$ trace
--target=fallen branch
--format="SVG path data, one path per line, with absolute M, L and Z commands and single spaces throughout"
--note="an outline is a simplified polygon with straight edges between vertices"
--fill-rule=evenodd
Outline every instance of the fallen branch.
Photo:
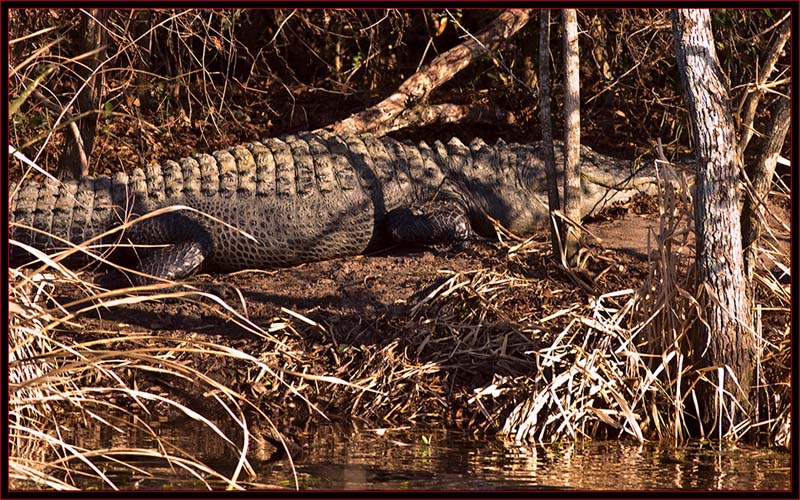
M 396 92 L 377 104 L 361 112 L 354 114 L 332 126 L 332 130 L 336 135 L 359 133 L 374 133 L 394 121 L 399 115 L 425 98 L 435 89 L 451 79 L 454 75 L 466 67 L 475 59 L 496 48 L 525 25 L 530 17 L 530 10 L 508 10 L 499 15 L 486 29 L 476 36 L 438 56 L 425 68 L 410 77 L 402 83 Z
M 421 104 L 404 111 L 389 123 L 379 123 L 371 132 L 379 137 L 410 126 L 426 126 L 436 124 L 461 123 L 475 123 L 499 125 L 512 125 L 516 123 L 516 118 L 513 113 L 487 105 L 477 105 L 473 106 L 447 103 L 432 105 Z

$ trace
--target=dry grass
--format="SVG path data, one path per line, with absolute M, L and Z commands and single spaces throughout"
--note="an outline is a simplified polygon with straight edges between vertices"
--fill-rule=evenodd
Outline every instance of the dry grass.
M 501 433 L 516 442 L 532 441 L 546 442 L 603 436 L 621 437 L 628 435 L 638 440 L 653 439 L 681 442 L 690 437 L 687 420 L 697 414 L 696 383 L 709 383 L 720 388 L 719 370 L 709 373 L 694 369 L 689 363 L 689 337 L 693 323 L 703 317 L 692 292 L 694 285 L 693 211 L 689 185 L 685 178 L 675 178 L 675 182 L 665 182 L 659 196 L 660 224 L 650 252 L 649 276 L 638 290 L 621 290 L 589 299 L 588 304 L 573 304 L 553 313 L 549 318 L 560 315 L 569 318 L 568 324 L 544 347 L 529 353 L 533 374 L 516 377 L 496 377 L 491 384 L 478 389 L 470 401 L 484 410 L 488 400 L 500 405 L 500 414 L 511 408 Z M 791 352 L 789 337 L 790 298 L 787 287 L 780 284 L 773 269 L 788 271 L 789 255 L 781 254 L 767 238 L 768 251 L 754 285 L 756 299 L 755 315 L 770 314 L 769 328 L 759 320 L 757 344 L 757 409 L 751 419 L 732 427 L 726 436 L 715 434 L 713 429 L 700 429 L 701 437 L 738 440 L 760 434 L 764 443 L 789 448 Z M 729 418 L 733 398 L 720 392 L 719 419 Z
M 274 444 L 286 446 L 269 416 L 245 394 L 217 380 L 201 359 L 216 358 L 244 365 L 240 372 L 256 371 L 261 385 L 277 387 L 300 398 L 324 417 L 304 393 L 321 385 L 342 384 L 357 391 L 361 389 L 336 377 L 288 371 L 278 360 L 297 357 L 278 335 L 292 330 L 276 324 L 269 332 L 252 323 L 219 298 L 186 285 L 168 283 L 104 291 L 60 264 L 77 253 L 92 255 L 93 248 L 84 244 L 49 256 L 38 251 L 32 268 L 9 269 L 9 333 L 10 478 L 12 489 L 48 488 L 69 490 L 90 485 L 108 490 L 119 487 L 106 471 L 114 467 L 142 471 L 138 461 L 160 459 L 178 474 L 189 474 L 205 487 L 240 489 L 254 473 L 249 460 L 264 443 L 250 432 L 253 421 L 265 421 Z M 272 356 L 257 357 L 234 348 L 197 339 L 173 339 L 146 332 L 125 334 L 119 331 L 93 332 L 80 323 L 84 317 L 133 304 L 166 300 L 203 301 L 207 310 L 227 315 L 232 321 L 262 339 L 261 348 Z M 208 428 L 232 449 L 238 461 L 231 475 L 219 473 L 169 441 L 161 438 L 150 421 L 161 415 L 173 419 L 182 414 Z M 154 448 L 134 449 L 119 447 L 92 449 L 82 445 L 79 431 L 88 421 L 122 435 L 146 434 L 157 443 Z M 189 387 L 195 397 L 184 403 L 175 393 L 161 391 L 159 386 L 139 387 L 154 376 L 171 388 Z M 62 286 L 83 291 L 86 297 L 61 305 L 52 294 Z M 220 420 L 240 431 L 238 441 L 221 430 Z
M 10 269 L 10 339 L 11 479 L 15 488 L 37 487 L 66 489 L 93 484 L 108 488 L 117 487 L 105 471 L 110 465 L 139 471 L 143 466 L 130 457 L 156 457 L 209 487 L 245 488 L 252 477 L 251 460 L 265 440 L 250 427 L 268 427 L 267 439 L 277 444 L 295 419 L 357 418 L 384 425 L 419 422 L 460 422 L 477 431 L 496 432 L 515 443 L 627 437 L 637 440 L 686 440 L 698 373 L 688 364 L 685 337 L 698 313 L 691 293 L 692 267 L 691 206 L 686 184 L 676 191 L 668 183 L 661 198 L 661 223 L 651 251 L 650 274 L 641 287 L 608 291 L 594 296 L 573 288 L 564 273 L 545 278 L 524 277 L 525 265 L 547 265 L 548 244 L 531 239 L 508 246 L 508 263 L 470 271 L 445 271 L 441 283 L 409 307 L 408 320 L 371 318 L 384 334 L 384 342 L 354 342 L 363 331 L 337 331 L 288 308 L 266 328 L 253 323 L 227 302 L 188 283 L 168 283 L 103 291 L 61 264 L 73 253 L 93 254 L 89 244 L 50 255 L 38 253 L 37 268 Z M 789 296 L 785 287 L 762 268 L 756 286 L 762 315 L 758 375 L 758 414 L 727 437 L 737 440 L 760 432 L 774 445 L 788 446 L 790 433 L 790 389 Z M 86 317 L 111 308 L 164 300 L 185 301 L 211 314 L 227 317 L 254 336 L 245 349 L 197 338 L 154 336 L 149 331 L 128 333 L 84 331 Z M 239 458 L 233 474 L 220 474 L 170 442 L 159 441 L 146 415 L 185 415 L 212 430 Z M 86 448 L 64 422 L 93 421 L 118 433 L 149 432 L 159 444 L 154 449 Z M 62 286 L 83 291 L 83 298 L 61 305 L 51 295 Z M 166 386 L 192 392 L 194 399 L 142 383 L 154 375 L 172 381 Z M 222 363 L 239 376 L 234 380 L 219 380 L 213 370 Z M 230 420 L 238 438 L 222 432 L 219 418 Z M 771 251 L 769 258 L 785 267 L 788 257 Z
M 198 390 L 213 393 L 213 400 L 241 426 L 247 425 L 242 398 L 177 358 L 181 353 L 208 349 L 200 343 L 191 345 L 164 340 L 155 346 L 150 335 L 121 335 L 95 340 L 82 340 L 82 333 L 73 341 L 59 339 L 61 328 L 71 327 L 80 333 L 80 326 L 58 316 L 60 311 L 43 309 L 41 304 L 47 300 L 47 290 L 57 282 L 53 274 L 37 274 L 29 283 L 12 269 L 12 280 L 23 280 L 24 286 L 12 286 L 10 290 L 11 317 L 10 322 L 9 386 L 10 426 L 10 479 L 12 488 L 45 487 L 59 489 L 73 489 L 93 479 L 101 482 L 98 487 L 116 489 L 117 485 L 105 472 L 108 461 L 114 461 L 118 466 L 138 470 L 134 461 L 114 459 L 115 455 L 159 457 L 176 469 L 182 469 L 208 484 L 203 478 L 213 478 L 234 487 L 244 472 L 251 470 L 246 458 L 247 441 L 235 443 L 222 433 L 211 419 L 166 396 L 138 388 L 132 382 L 141 373 L 157 373 L 164 377 L 198 381 Z M 160 438 L 150 423 L 153 414 L 182 412 L 214 430 L 236 450 L 242 460 L 231 478 L 220 475 Z M 88 421 L 94 421 L 121 433 L 148 433 L 160 444 L 152 450 L 108 449 L 89 449 L 70 439 Z M 44 294 L 31 303 L 26 292 L 36 281 Z

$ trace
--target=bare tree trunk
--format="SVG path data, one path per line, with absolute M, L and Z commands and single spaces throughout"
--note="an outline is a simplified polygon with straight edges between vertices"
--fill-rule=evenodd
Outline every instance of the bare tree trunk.
M 550 213 L 550 219 L 551 241 L 554 258 L 558 259 L 561 254 L 560 236 L 563 226 L 561 219 L 554 216 L 554 211 L 560 210 L 560 203 L 558 187 L 558 175 L 556 171 L 551 112 L 550 104 L 551 100 L 549 47 L 550 35 L 550 11 L 543 8 L 540 12 L 539 50 L 539 72 L 540 92 L 539 97 L 540 119 L 544 149 L 544 160 L 548 186 L 548 205 Z
M 791 122 L 791 104 L 789 99 L 779 98 L 767 131 L 767 135 L 756 163 L 751 170 L 746 173 L 751 185 L 746 191 L 742 214 L 742 243 L 744 251 L 744 261 L 745 277 L 748 288 L 748 296 L 752 298 L 750 290 L 757 257 L 757 243 L 761 233 L 761 222 L 765 209 L 764 203 L 768 195 L 780 152 Z
M 110 11 L 106 9 L 93 9 L 81 14 L 81 29 L 85 35 L 81 48 L 84 53 L 98 50 L 93 54 L 79 62 L 78 71 L 80 78 L 85 84 L 79 92 L 76 100 L 78 115 L 87 112 L 98 111 L 103 95 L 105 84 L 103 73 L 95 71 L 106 53 L 103 49 L 106 39 L 106 31 L 104 27 Z M 88 175 L 88 162 L 94 143 L 99 113 L 94 113 L 79 119 L 77 124 L 73 122 L 66 136 L 65 150 L 61 156 L 59 168 L 62 172 L 67 172 L 77 178 Z
M 435 89 L 452 78 L 457 73 L 468 66 L 473 60 L 496 48 L 525 25 L 530 18 L 530 10 L 508 10 L 499 15 L 483 32 L 440 55 L 424 68 L 403 82 L 396 92 L 377 104 L 359 113 L 355 114 L 333 125 L 333 132 L 337 134 L 374 132 L 378 129 L 389 124 L 405 110 L 417 104 L 424 99 Z
M 698 296 L 701 318 L 696 323 L 696 330 L 692 340 L 695 367 L 708 369 L 705 373 L 706 381 L 696 385 L 699 402 L 699 418 L 707 434 L 715 425 L 721 434 L 747 418 L 750 409 L 749 396 L 753 367 L 754 341 L 751 326 L 751 309 L 745 289 L 737 186 L 740 172 L 735 131 L 727 91 L 720 77 L 709 10 L 673 10 L 673 27 L 677 60 L 683 87 L 687 98 L 697 151 L 695 201 Z M 728 396 L 717 393 L 719 375 L 724 377 L 724 388 Z M 742 415 L 737 404 L 745 410 Z
M 575 221 L 580 221 L 581 191 L 580 174 L 580 110 L 579 57 L 577 16 L 576 9 L 563 9 L 564 40 L 564 64 L 565 78 L 564 101 L 565 125 L 564 134 L 565 162 L 564 203 L 566 216 Z M 564 247 L 567 263 L 571 266 L 576 263 L 580 236 L 577 228 L 571 224 L 567 224 Z

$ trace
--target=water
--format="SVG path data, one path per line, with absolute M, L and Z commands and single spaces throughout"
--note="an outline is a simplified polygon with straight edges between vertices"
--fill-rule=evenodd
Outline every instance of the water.
M 363 432 L 345 437 L 327 430 L 333 436 L 325 446 L 314 446 L 296 465 L 300 487 L 316 489 L 487 489 L 650 490 L 654 489 L 771 490 L 790 489 L 790 454 L 761 449 L 735 448 L 715 450 L 695 445 L 673 448 L 652 444 L 642 445 L 613 441 L 545 446 L 509 446 L 493 439 L 477 439 L 458 433 L 387 433 L 382 436 Z M 276 462 L 259 467 L 259 480 L 269 483 L 283 480 L 292 473 L 286 462 Z
M 294 474 L 289 459 L 253 462 L 256 476 L 249 479 L 248 489 L 295 488 L 325 490 L 521 490 L 789 490 L 791 485 L 790 453 L 738 446 L 720 449 L 694 444 L 677 447 L 614 441 L 538 446 L 517 446 L 505 444 L 493 438 L 476 438 L 460 432 L 425 431 L 407 429 L 355 431 L 326 427 L 297 438 L 303 449 L 294 453 Z M 150 489 L 193 490 L 207 488 L 202 480 L 156 462 L 138 464 L 152 475 L 129 469 L 106 468 L 110 476 L 121 489 Z M 180 447 L 194 453 L 208 465 L 231 474 L 235 465 L 234 455 L 212 435 L 190 422 L 183 422 L 180 426 L 160 428 L 162 438 L 171 438 Z M 225 484 L 203 476 L 213 488 L 223 489 Z M 127 446 L 140 446 L 153 444 L 128 442 Z M 96 483 L 85 487 L 108 488 Z

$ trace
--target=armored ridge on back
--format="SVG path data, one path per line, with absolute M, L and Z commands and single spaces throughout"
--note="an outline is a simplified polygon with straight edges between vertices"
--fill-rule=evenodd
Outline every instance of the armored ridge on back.
M 456 139 L 430 146 L 368 136 L 335 137 L 309 133 L 235 146 L 229 149 L 134 170 L 131 175 L 121 174 L 61 182 L 49 178 L 41 183 L 26 181 L 10 190 L 10 238 L 45 251 L 65 247 L 58 239 L 81 243 L 135 218 L 166 206 L 184 207 L 137 222 L 103 243 L 121 242 L 135 245 L 141 272 L 173 280 L 203 269 L 226 271 L 254 268 L 274 268 L 362 253 L 393 242 L 431 244 L 456 242 L 495 235 L 492 220 L 522 237 L 547 226 L 548 215 L 545 170 L 540 146 L 498 142 L 493 147 L 476 138 L 468 147 Z M 583 147 L 581 161 L 583 194 L 582 215 L 594 213 L 610 202 L 630 199 L 636 192 L 653 190 L 655 177 L 634 171 L 632 162 L 604 156 Z M 562 165 L 560 145 L 556 145 L 556 165 Z M 12 246 L 12 259 L 19 261 L 21 250 Z

